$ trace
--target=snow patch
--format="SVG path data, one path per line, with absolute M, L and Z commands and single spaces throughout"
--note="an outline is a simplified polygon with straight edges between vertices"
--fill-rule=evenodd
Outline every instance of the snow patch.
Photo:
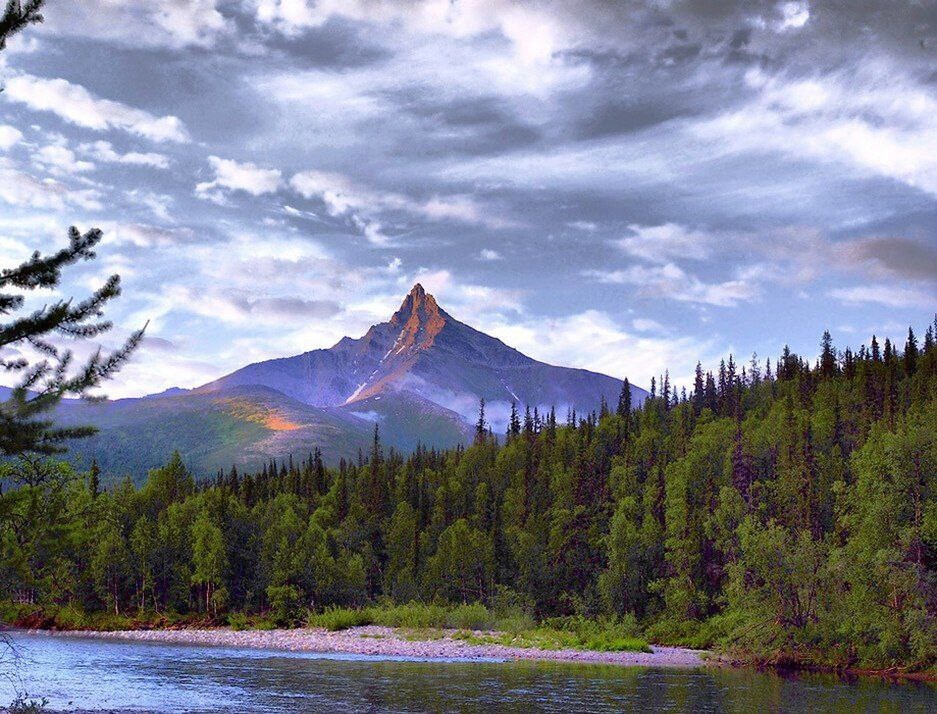
M 349 403 L 357 397 L 361 392 L 367 383 L 367 381 L 358 385 L 354 392 L 345 400 L 345 404 Z
M 502 379 L 501 383 L 504 388 L 510 393 L 516 403 L 520 401 L 516 394 L 505 384 Z

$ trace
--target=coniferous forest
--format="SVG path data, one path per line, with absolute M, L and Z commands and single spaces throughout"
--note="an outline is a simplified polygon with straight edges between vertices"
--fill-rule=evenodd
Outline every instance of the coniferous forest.
M 745 660 L 877 669 L 933 667 L 937 650 L 937 352 L 933 325 L 919 341 L 910 330 L 905 344 L 880 343 L 839 351 L 825 333 L 816 363 L 785 350 L 775 361 L 738 363 L 731 357 L 711 373 L 698 368 L 693 390 L 672 389 L 668 375 L 652 383 L 650 398 L 633 410 L 626 381 L 619 404 L 602 404 L 590 415 L 516 409 L 506 433 L 492 434 L 481 407 L 474 445 L 443 452 L 419 447 L 410 455 L 383 449 L 377 428 L 371 452 L 327 469 L 320 452 L 271 462 L 258 473 L 244 473 L 235 466 L 211 479 L 196 479 L 175 454 L 137 490 L 129 479 L 103 487 L 96 466 L 85 474 L 49 457 L 26 458 L 4 465 L 0 498 L 0 586 L 8 608 L 21 618 L 45 612 L 188 615 L 223 623 L 235 613 L 257 613 L 280 625 L 300 624 L 309 612 L 381 602 L 508 603 L 535 619 L 569 614 L 609 622 L 631 617 L 652 642 L 714 646 Z

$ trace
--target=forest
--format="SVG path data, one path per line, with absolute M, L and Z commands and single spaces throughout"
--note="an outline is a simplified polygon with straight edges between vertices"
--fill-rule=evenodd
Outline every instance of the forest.
M 904 346 L 887 341 L 839 351 L 825 332 L 814 363 L 785 349 L 777 359 L 739 365 L 731 356 L 710 373 L 698 366 L 693 389 L 672 389 L 668 374 L 651 384 L 650 397 L 633 409 L 626 381 L 620 402 L 582 414 L 516 409 L 505 434 L 492 434 L 481 406 L 474 444 L 445 452 L 422 447 L 407 455 L 383 448 L 377 427 L 371 451 L 327 469 L 319 452 L 272 461 L 256 474 L 233 468 L 212 478 L 196 480 L 176 453 L 138 489 L 129 479 L 103 487 L 96 466 L 83 473 L 54 456 L 26 456 L 3 464 L 0 500 L 0 594 L 4 618 L 72 626 L 96 614 L 123 618 L 188 617 L 223 624 L 249 615 L 277 625 L 302 624 L 313 614 L 380 603 L 478 603 L 523 614 L 534 622 L 561 615 L 614 624 L 628 617 L 651 642 L 716 647 L 739 660 L 817 666 L 911 670 L 933 668 L 937 652 L 937 320 L 920 341 L 910 329 Z

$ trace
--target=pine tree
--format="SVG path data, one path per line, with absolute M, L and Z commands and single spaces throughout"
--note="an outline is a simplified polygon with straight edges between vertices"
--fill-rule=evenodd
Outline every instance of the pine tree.
M 8 0 L 6 8 L 0 18 L 0 51 L 6 48 L 6 40 L 23 29 L 30 24 L 43 22 L 43 17 L 40 10 L 45 0 L 26 0 L 25 6 L 20 0 Z
M 101 470 L 96 459 L 93 460 L 89 471 L 88 486 L 89 492 L 92 499 L 96 499 L 100 492 L 100 476 Z
M 515 437 L 519 435 L 521 430 L 520 420 L 517 409 L 516 402 L 512 401 L 511 406 L 511 413 L 509 423 L 509 437 Z
M 905 374 L 910 376 L 915 373 L 919 354 L 917 340 L 912 327 L 909 327 L 907 340 L 904 353 L 904 362 Z
M 0 455 L 8 456 L 27 453 L 50 454 L 64 451 L 62 444 L 66 440 L 91 435 L 95 430 L 85 426 L 55 428 L 51 420 L 42 418 L 65 396 L 83 396 L 113 374 L 123 365 L 142 338 L 142 331 L 136 333 L 119 349 L 108 355 L 97 352 L 82 366 L 76 369 L 71 351 L 53 344 L 52 335 L 75 339 L 92 339 L 107 331 L 112 324 L 102 319 L 102 307 L 120 293 L 119 277 L 115 275 L 89 297 L 75 304 L 70 300 L 60 300 L 28 314 L 15 314 L 25 306 L 24 291 L 56 288 L 60 283 L 62 269 L 81 260 L 89 260 L 95 258 L 94 247 L 102 238 L 101 230 L 93 229 L 83 235 L 73 226 L 69 231 L 69 246 L 49 256 L 35 252 L 28 260 L 17 266 L 0 271 L 0 318 L 10 317 L 10 322 L 0 323 L 0 370 L 16 375 L 20 378 L 7 401 L 0 405 Z M 0 51 L 5 48 L 7 39 L 33 23 L 42 22 L 41 8 L 44 0 L 9 0 L 0 18 Z M 22 347 L 31 347 L 43 357 L 32 361 L 20 354 L 9 356 L 10 351 L 21 352 Z
M 619 416 L 626 420 L 630 418 L 632 407 L 631 390 L 628 378 L 625 378 L 622 385 L 622 389 L 619 398 L 617 412 Z
M 475 443 L 484 443 L 487 436 L 487 425 L 485 419 L 485 402 L 484 398 L 481 398 L 479 404 L 479 414 L 475 429 Z
M 821 342 L 821 352 L 819 368 L 821 378 L 828 379 L 836 375 L 836 354 L 833 346 L 831 334 L 828 330 L 824 330 Z
M 134 333 L 125 344 L 109 355 L 96 351 L 83 366 L 75 370 L 72 352 L 52 343 L 53 335 L 76 339 L 92 339 L 109 330 L 113 324 L 101 318 L 104 305 L 120 294 L 120 277 L 114 274 L 92 295 L 76 304 L 69 300 L 60 300 L 0 325 L 0 368 L 21 376 L 7 401 L 0 406 L 0 453 L 7 455 L 31 452 L 50 454 L 63 451 L 62 441 L 94 434 L 93 428 L 83 426 L 56 428 L 51 420 L 42 418 L 66 395 L 82 397 L 121 368 L 141 341 L 143 330 Z M 83 235 L 73 226 L 69 232 L 69 246 L 50 256 L 42 256 L 37 252 L 27 261 L 17 267 L 0 271 L 0 289 L 15 288 L 21 290 L 50 289 L 59 285 L 63 268 L 80 260 L 89 260 L 95 257 L 93 248 L 101 240 L 102 232 L 94 228 Z M 12 315 L 23 308 L 24 295 L 4 293 L 0 295 L 0 316 Z M 45 357 L 35 362 L 21 356 L 6 357 L 7 351 L 29 345 Z
M 695 415 L 699 415 L 703 407 L 704 399 L 704 379 L 700 361 L 698 361 L 696 366 L 694 382 L 693 397 L 693 406 Z

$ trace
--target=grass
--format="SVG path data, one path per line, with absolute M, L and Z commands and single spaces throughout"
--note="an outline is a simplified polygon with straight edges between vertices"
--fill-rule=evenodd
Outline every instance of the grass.
M 398 629 L 398 636 L 408 641 L 424 641 L 445 637 L 445 630 L 456 630 L 452 637 L 474 644 L 495 644 L 534 649 L 572 649 L 608 652 L 631 651 L 650 652 L 649 644 L 643 638 L 634 618 L 594 620 L 578 617 L 553 618 L 537 623 L 520 608 L 509 608 L 496 612 L 480 603 L 451 606 L 411 602 L 397 605 L 387 603 L 359 609 L 331 607 L 321 612 L 309 612 L 305 622 L 306 626 L 334 631 L 374 624 Z M 0 601 L 0 620 L 28 627 L 67 630 L 97 630 L 101 631 L 161 628 L 177 626 L 205 626 L 213 624 L 201 616 L 146 612 L 130 614 L 88 613 L 76 605 L 44 606 L 16 604 Z M 277 625 L 266 616 L 234 612 L 227 615 L 227 624 L 234 630 L 270 630 Z M 681 639 L 687 639 L 687 633 L 678 632 Z
M 538 627 L 533 629 L 515 633 L 503 632 L 484 633 L 480 634 L 464 631 L 457 632 L 454 637 L 470 644 L 494 644 L 528 649 L 551 650 L 569 649 L 608 652 L 630 651 L 635 652 L 651 652 L 648 642 L 638 637 L 626 637 L 617 635 L 612 631 L 598 631 L 588 634 L 574 632 L 546 627 Z
M 370 609 L 354 609 L 331 607 L 320 613 L 311 613 L 307 616 L 306 625 L 313 628 L 323 628 L 330 631 L 339 631 L 353 627 L 374 624 Z
M 318 627 L 333 631 L 371 624 L 399 628 L 402 640 L 423 641 L 442 638 L 444 629 L 457 629 L 453 637 L 474 644 L 493 644 L 536 649 L 570 649 L 609 652 L 631 651 L 651 652 L 648 642 L 641 637 L 634 618 L 607 619 L 598 621 L 579 617 L 553 618 L 538 625 L 528 616 L 516 610 L 500 617 L 481 604 L 450 606 L 412 602 L 400 605 L 383 605 L 360 609 L 329 608 L 320 613 L 310 613 L 305 624 L 310 627 Z
M 468 604 L 448 606 L 410 602 L 406 604 L 396 605 L 387 604 L 359 609 L 332 607 L 318 613 L 310 613 L 306 619 L 307 626 L 323 628 L 332 631 L 342 630 L 352 627 L 372 624 L 412 630 L 451 629 L 491 629 L 497 627 L 498 619 L 482 604 Z

